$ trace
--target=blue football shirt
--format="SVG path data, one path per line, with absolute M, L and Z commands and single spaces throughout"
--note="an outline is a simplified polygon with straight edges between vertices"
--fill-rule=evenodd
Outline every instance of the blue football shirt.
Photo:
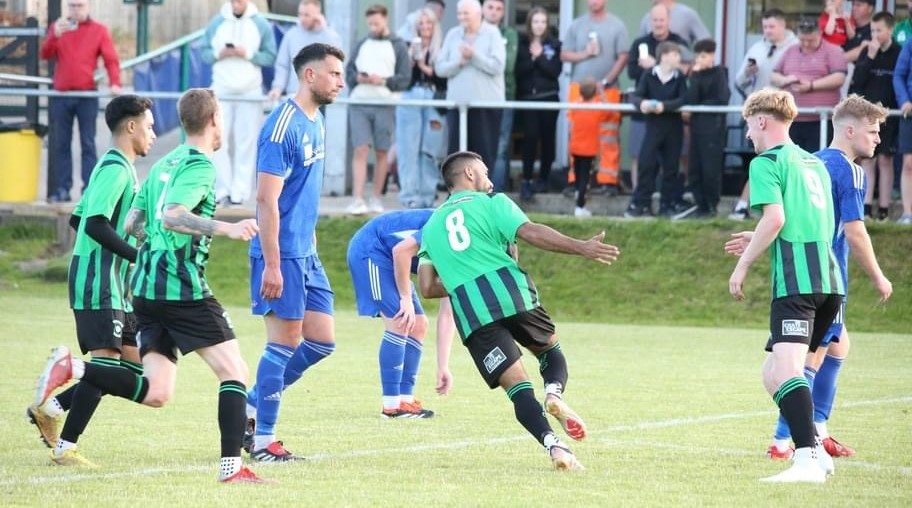
M 313 237 L 318 219 L 319 202 L 324 172 L 325 144 L 325 133 L 323 115 L 318 111 L 313 119 L 309 118 L 293 99 L 289 98 L 269 115 L 259 135 L 257 149 L 257 172 L 270 174 L 284 178 L 284 185 L 278 200 L 280 218 L 279 241 L 281 258 L 302 258 L 316 253 Z M 249 252 L 252 257 L 263 257 L 258 236 L 251 241 Z
M 392 255 L 392 249 L 401 241 L 410 237 L 415 237 L 419 245 L 421 241 L 420 232 L 432 214 L 432 209 L 409 210 L 393 211 L 378 216 L 366 223 L 355 235 L 350 242 L 349 252 L 357 257 L 369 257 L 377 266 L 390 270 L 394 270 Z M 417 257 L 414 257 L 411 270 L 415 273 L 417 266 Z
M 867 183 L 863 168 L 848 159 L 845 153 L 835 148 L 827 148 L 814 154 L 823 161 L 830 176 L 832 184 L 832 195 L 834 207 L 835 230 L 832 247 L 840 267 L 844 286 L 848 290 L 848 272 L 847 268 L 849 253 L 845 232 L 845 223 L 864 219 L 864 199 Z

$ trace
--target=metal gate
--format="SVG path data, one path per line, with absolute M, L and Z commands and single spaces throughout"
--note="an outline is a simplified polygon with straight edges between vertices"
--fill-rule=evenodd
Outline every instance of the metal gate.
M 24 76 L 38 76 L 39 68 L 39 39 L 43 34 L 43 30 L 39 29 L 37 19 L 33 17 L 28 17 L 24 26 L 16 27 L 0 27 L 0 73 L 6 73 Z M 11 97 L 7 96 L 0 100 L 0 121 L 7 119 L 23 120 L 33 123 L 38 123 L 38 97 Z M 10 88 L 38 88 L 38 83 L 16 80 L 5 80 L 0 76 L 0 86 Z

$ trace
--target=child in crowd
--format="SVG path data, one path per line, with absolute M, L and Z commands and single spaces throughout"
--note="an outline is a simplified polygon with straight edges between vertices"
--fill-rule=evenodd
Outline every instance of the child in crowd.
M 645 115 L 645 138 L 638 157 L 639 176 L 633 197 L 624 215 L 627 219 L 652 215 L 651 204 L 657 172 L 661 158 L 662 174 L 661 196 L 659 214 L 669 218 L 689 208 L 680 200 L 681 191 L 678 174 L 683 138 L 683 121 L 677 110 L 683 105 L 687 88 L 686 79 L 679 69 L 681 58 L 681 50 L 678 44 L 666 41 L 659 44 L 656 50 L 656 56 L 659 62 L 652 70 L 643 73 L 631 98 L 632 104 Z
M 571 109 L 568 114 L 570 125 L 570 143 L 569 148 L 573 161 L 573 167 L 576 189 L 576 204 L 574 213 L 575 217 L 590 217 L 592 212 L 585 208 L 587 191 L 592 167 L 600 146 L 599 131 L 601 123 L 607 121 L 611 112 L 596 110 L 575 110 Z M 583 104 L 596 104 L 601 102 L 598 96 L 597 84 L 593 78 L 588 78 L 581 81 L 580 86 L 580 98 L 575 102 Z
M 722 113 L 693 113 L 690 118 L 689 181 L 696 205 L 675 216 L 676 219 L 689 217 L 702 218 L 711 218 L 716 216 L 721 190 L 721 177 L 724 161 L 723 153 L 726 133 L 726 115 Z M 685 103 L 689 105 L 727 105 L 731 95 L 728 84 L 728 71 L 726 67 L 715 64 L 716 42 L 710 39 L 703 39 L 694 44 L 695 62 L 692 68 Z

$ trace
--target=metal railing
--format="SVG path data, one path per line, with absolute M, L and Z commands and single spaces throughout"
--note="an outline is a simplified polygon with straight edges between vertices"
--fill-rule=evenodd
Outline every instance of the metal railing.
M 356 106 L 398 106 L 431 107 L 446 109 L 457 109 L 459 116 L 459 148 L 464 151 L 467 147 L 468 127 L 468 109 L 554 110 L 563 111 L 572 110 L 585 110 L 616 111 L 624 113 L 633 113 L 636 109 L 629 103 L 606 103 L 588 104 L 564 102 L 512 101 L 478 101 L 460 102 L 445 100 L 426 100 L 404 99 L 381 100 L 355 99 L 341 96 L 333 104 Z M 76 97 L 107 98 L 113 97 L 109 92 L 99 91 L 79 91 L 63 92 L 52 90 L 36 89 L 0 88 L 0 96 Z M 820 149 L 826 148 L 829 119 L 834 109 L 830 107 L 817 107 L 815 108 L 798 108 L 799 114 L 812 114 L 819 117 L 820 129 Z M 741 106 L 685 106 L 679 109 L 680 112 L 702 113 L 741 113 Z M 138 93 L 151 99 L 179 99 L 182 92 L 143 92 Z M 256 99 L 238 96 L 225 95 L 218 98 L 225 101 L 275 103 L 265 96 Z M 0 79 L 8 79 L 19 78 L 23 80 L 36 79 L 31 77 L 0 74 Z M 890 109 L 890 116 L 900 116 L 902 111 Z

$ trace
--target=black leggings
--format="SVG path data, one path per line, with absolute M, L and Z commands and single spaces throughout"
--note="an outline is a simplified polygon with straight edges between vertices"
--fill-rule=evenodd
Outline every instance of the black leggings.
M 523 142 L 522 146 L 523 176 L 524 180 L 532 180 L 535 160 L 540 148 L 540 167 L 539 180 L 547 183 L 555 157 L 555 136 L 558 111 L 554 110 L 523 110 L 521 115 L 522 121 Z
M 575 182 L 577 193 L 576 202 L 576 206 L 581 208 L 585 206 L 586 200 L 586 192 L 588 187 L 592 166 L 594 161 L 594 157 L 588 156 L 581 156 L 573 155 L 574 164 Z

